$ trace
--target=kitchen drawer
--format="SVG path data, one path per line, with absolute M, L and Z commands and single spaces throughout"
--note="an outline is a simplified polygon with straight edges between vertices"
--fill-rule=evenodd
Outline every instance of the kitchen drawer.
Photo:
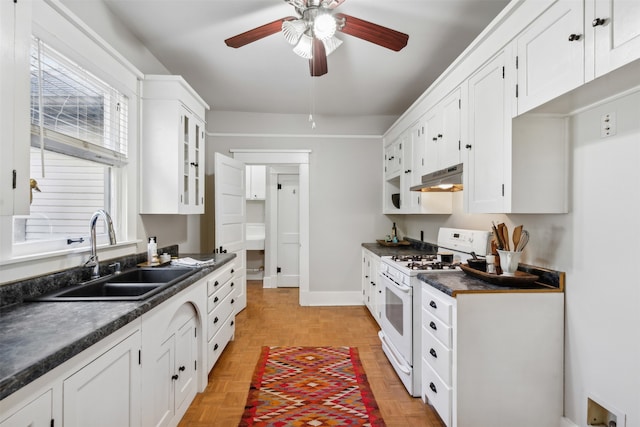
M 422 327 L 432 334 L 448 348 L 452 348 L 452 327 L 448 325 L 441 320 L 436 317 L 423 307 L 422 312 Z
M 423 284 L 422 289 L 422 307 L 430 313 L 448 325 L 452 325 L 452 307 L 454 303 L 453 299 L 451 298 L 427 284 Z
M 422 331 L 422 357 L 425 362 L 430 365 L 447 385 L 451 385 L 452 381 L 452 350 L 445 346 L 428 331 L 423 326 Z
M 222 269 L 222 270 L 216 277 L 209 280 L 207 286 L 208 291 L 208 295 L 212 295 L 214 293 L 219 289 L 227 282 L 231 279 L 235 271 L 235 262 L 231 262 Z
M 234 314 L 234 305 L 236 297 L 236 292 L 231 292 L 225 299 L 220 302 L 219 306 L 208 315 L 208 323 L 207 340 L 211 339 L 219 330 L 229 316 Z
M 235 330 L 235 316 L 232 316 L 227 319 L 224 325 L 212 339 L 208 341 L 207 352 L 208 369 L 211 370 L 219 358 L 227 344 L 233 337 Z
M 422 396 L 428 403 L 432 405 L 446 425 L 451 427 L 452 397 L 452 388 L 448 387 L 429 365 L 426 363 L 422 362 Z
M 222 285 L 218 285 L 217 291 L 209 295 L 207 303 L 207 310 L 209 314 L 212 311 L 222 303 L 226 296 L 234 290 L 235 286 L 233 279 L 232 278 Z

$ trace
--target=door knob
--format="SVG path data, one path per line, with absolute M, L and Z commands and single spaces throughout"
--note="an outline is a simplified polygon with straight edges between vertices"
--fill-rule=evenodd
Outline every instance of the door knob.
M 606 19 L 602 18 L 597 18 L 592 21 L 592 26 L 595 27 L 604 25 L 606 23 Z
M 568 36 L 568 41 L 579 41 L 581 39 L 581 35 L 577 34 L 570 34 L 569 38 Z

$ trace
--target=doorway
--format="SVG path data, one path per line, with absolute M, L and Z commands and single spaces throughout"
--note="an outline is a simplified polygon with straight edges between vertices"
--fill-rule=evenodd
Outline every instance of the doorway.
M 277 267 L 279 266 L 277 233 L 278 227 L 278 196 L 277 184 L 279 175 L 295 175 L 298 181 L 295 200 L 298 206 L 298 225 L 297 256 L 298 275 L 297 285 L 300 289 L 299 296 L 300 305 L 308 306 L 310 301 L 309 294 L 309 160 L 310 150 L 268 150 L 230 149 L 234 158 L 248 165 L 266 165 L 268 170 L 265 220 L 265 264 L 263 284 L 264 288 L 274 288 L 280 286 L 278 279 Z M 286 249 L 291 251 L 294 246 L 293 242 L 289 243 Z M 289 240 L 294 237 L 288 236 Z

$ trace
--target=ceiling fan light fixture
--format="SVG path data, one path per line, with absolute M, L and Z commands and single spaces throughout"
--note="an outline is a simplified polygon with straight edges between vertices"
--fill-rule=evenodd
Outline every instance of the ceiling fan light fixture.
M 299 41 L 301 37 L 307 29 L 307 23 L 301 19 L 297 19 L 299 20 L 283 21 L 282 26 L 282 32 L 286 40 L 292 45 L 296 45 Z
M 313 37 L 307 33 L 303 33 L 298 42 L 293 49 L 294 53 L 295 53 L 303 58 L 308 59 L 312 58 L 313 46 Z
M 313 30 L 315 37 L 323 41 L 329 39 L 334 36 L 337 28 L 337 24 L 335 18 L 329 13 L 318 13 L 313 22 Z
M 328 56 L 340 46 L 343 42 L 343 41 L 334 36 L 324 41 L 323 42 L 325 47 L 326 55 Z

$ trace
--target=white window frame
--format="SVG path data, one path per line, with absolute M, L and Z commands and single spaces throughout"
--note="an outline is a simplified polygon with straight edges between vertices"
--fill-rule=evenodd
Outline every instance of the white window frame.
M 137 252 L 137 230 L 138 182 L 137 169 L 138 159 L 140 103 L 139 96 L 141 84 L 144 75 L 119 53 L 72 13 L 58 0 L 44 0 L 33 3 L 33 35 L 43 40 L 59 52 L 113 86 L 129 98 L 128 153 L 128 164 L 122 167 L 113 184 L 119 188 L 115 191 L 127 191 L 115 199 L 111 214 L 118 216 L 118 245 L 101 250 L 105 257 L 126 255 Z M 0 229 L 3 237 L 0 241 L 0 270 L 2 274 L 1 283 L 36 274 L 43 274 L 53 270 L 81 265 L 86 258 L 88 246 L 29 255 L 21 254 L 14 254 L 11 235 L 13 216 L 0 216 Z

